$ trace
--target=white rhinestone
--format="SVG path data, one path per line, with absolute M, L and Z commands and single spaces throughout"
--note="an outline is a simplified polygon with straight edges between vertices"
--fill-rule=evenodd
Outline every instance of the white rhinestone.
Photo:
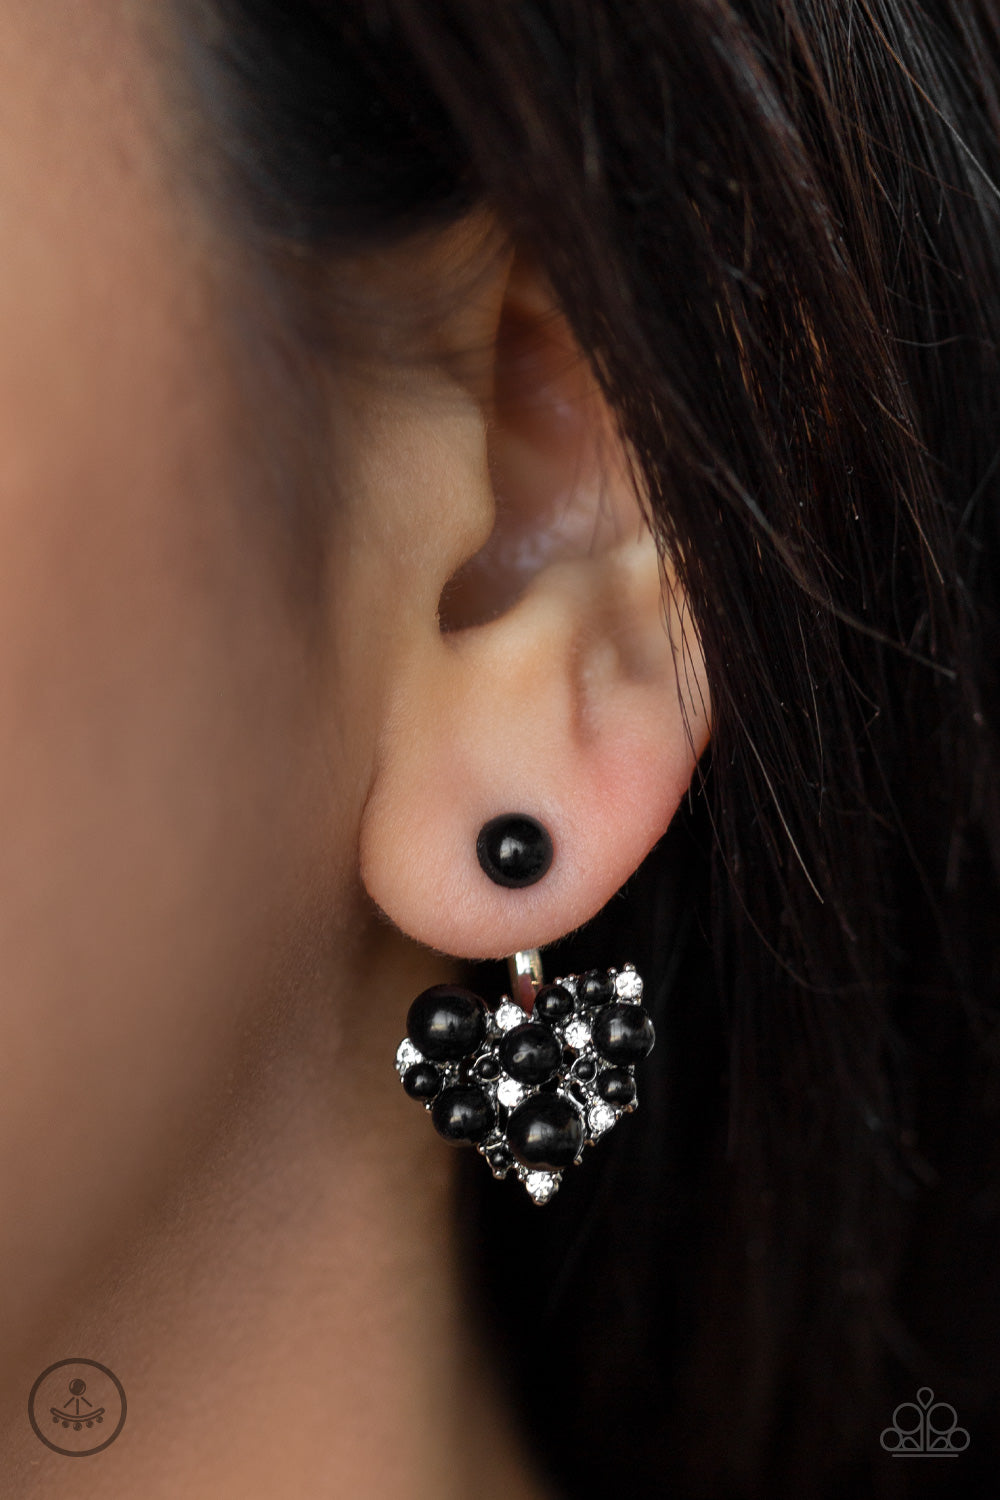
M 616 1122 L 616 1113 L 608 1104 L 602 1101 L 594 1104 L 588 1112 L 588 1123 L 591 1136 L 595 1138 L 609 1129 Z
M 577 994 L 577 976 L 568 976 L 555 981 L 559 986 L 565 989 L 575 998 Z
M 590 1044 L 591 1034 L 589 1025 L 581 1019 L 574 1019 L 567 1024 L 563 1033 L 566 1044 L 576 1050 L 582 1050 Z
M 404 1038 L 399 1045 L 396 1056 L 396 1066 L 398 1071 L 403 1072 L 414 1063 L 422 1060 L 422 1055 L 409 1038 Z
M 559 1180 L 557 1175 L 540 1171 L 527 1173 L 523 1179 L 524 1185 L 535 1204 L 543 1204 L 549 1200 L 558 1188 Z
M 521 1102 L 525 1093 L 524 1085 L 511 1078 L 505 1076 L 497 1086 L 497 1100 L 508 1109 L 512 1109 Z
M 643 993 L 643 983 L 641 978 L 634 968 L 629 966 L 615 978 L 615 986 L 618 998 L 625 1001 L 640 1001 Z
M 528 1017 L 521 1007 L 506 999 L 497 1009 L 494 1019 L 497 1026 L 503 1031 L 507 1031 L 527 1021 Z

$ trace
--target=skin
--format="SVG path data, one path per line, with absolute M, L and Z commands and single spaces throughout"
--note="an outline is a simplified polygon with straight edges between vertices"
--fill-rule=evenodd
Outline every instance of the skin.
M 461 974 L 460 959 L 546 941 L 589 917 L 611 896 L 667 825 L 708 736 L 707 694 L 696 646 L 678 691 L 679 612 L 661 605 L 660 573 L 607 418 L 535 271 L 505 250 L 487 220 L 320 274 L 307 293 L 324 333 L 288 362 L 290 298 L 256 267 L 186 179 L 145 7 L 11 0 L 0 22 L 0 874 L 3 1046 L 0 1052 L 0 1430 L 7 1492 L 27 1497 L 252 1496 L 333 1493 L 439 1499 L 546 1494 L 514 1427 L 461 1292 L 464 1252 L 454 1210 L 456 1156 L 402 1092 L 391 1064 L 410 998 L 427 985 Z M 27 1391 L 43 1367 L 78 1353 L 110 1365 L 127 1388 L 130 1415 L 120 1440 L 94 1458 L 67 1460 L 41 1446 L 24 1417 Z M 494 797 L 541 804 L 560 856 L 544 891 L 497 894 L 468 854 Z M 531 706 L 534 734 L 502 735 L 514 703 Z

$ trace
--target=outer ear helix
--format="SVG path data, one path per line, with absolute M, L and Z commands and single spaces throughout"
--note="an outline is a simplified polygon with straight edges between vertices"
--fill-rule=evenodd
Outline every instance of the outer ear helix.
M 440 1136 L 455 1144 L 474 1144 L 499 1180 L 512 1173 L 538 1205 L 548 1202 L 559 1187 L 565 1168 L 580 1163 L 585 1146 L 595 1144 L 623 1115 L 636 1109 L 635 1066 L 651 1052 L 655 1038 L 651 1019 L 641 1004 L 642 980 L 632 965 L 564 977 L 544 986 L 539 951 L 520 951 L 510 959 L 511 987 L 521 1004 L 504 994 L 494 1012 L 473 991 L 449 985 L 436 985 L 413 1000 L 407 1017 L 407 1034 L 396 1051 L 396 1066 L 406 1093 L 425 1105 Z

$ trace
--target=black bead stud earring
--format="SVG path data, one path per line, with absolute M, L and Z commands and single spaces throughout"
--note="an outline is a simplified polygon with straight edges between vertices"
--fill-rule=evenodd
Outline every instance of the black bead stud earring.
M 473 992 L 456 986 L 438 985 L 420 994 L 408 1010 L 407 1035 L 397 1048 L 396 1067 L 407 1094 L 425 1105 L 439 1134 L 451 1142 L 474 1144 L 498 1179 L 513 1172 L 537 1205 L 547 1203 L 559 1186 L 564 1169 L 580 1161 L 584 1147 L 594 1143 L 636 1106 L 635 1065 L 647 1056 L 655 1042 L 652 1021 L 641 1004 L 643 982 L 633 966 L 568 976 L 543 986 L 539 953 L 529 949 L 509 959 L 514 1000 L 504 995 L 494 1012 Z
M 541 823 L 526 814 L 507 814 L 495 818 L 486 823 L 479 833 L 476 848 L 481 868 L 493 882 L 504 887 L 519 888 L 532 885 L 544 877 L 552 863 L 553 849 L 551 837 Z

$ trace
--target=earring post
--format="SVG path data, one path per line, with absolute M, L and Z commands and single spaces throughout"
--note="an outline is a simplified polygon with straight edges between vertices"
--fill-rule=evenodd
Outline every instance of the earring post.
M 542 960 L 539 949 L 518 950 L 508 960 L 508 967 L 512 989 L 511 998 L 530 1014 L 533 1007 L 535 995 L 543 982 Z

